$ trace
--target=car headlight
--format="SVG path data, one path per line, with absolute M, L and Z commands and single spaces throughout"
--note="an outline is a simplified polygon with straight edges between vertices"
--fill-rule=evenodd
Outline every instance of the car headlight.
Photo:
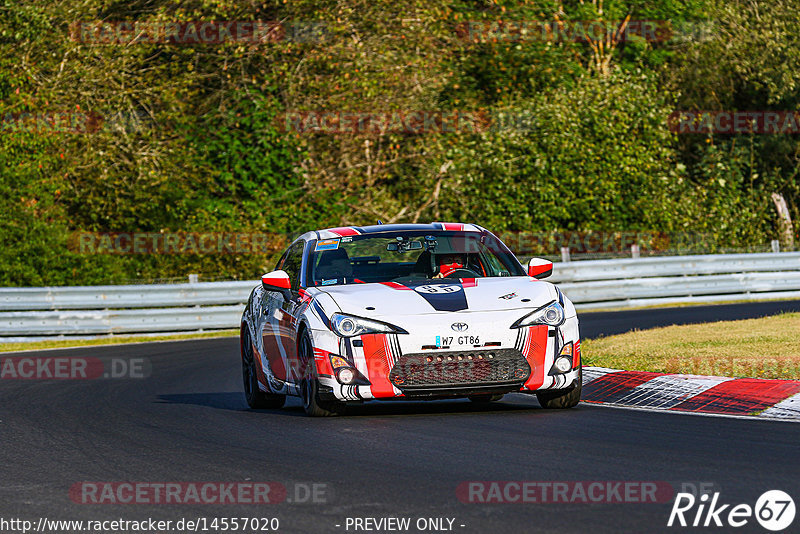
M 366 334 L 383 333 L 407 333 L 406 331 L 396 326 L 369 319 L 338 313 L 334 313 L 331 318 L 331 327 L 334 332 L 341 337 L 352 337 Z
M 565 313 L 563 307 L 557 302 L 553 301 L 521 318 L 514 323 L 510 328 L 518 328 L 526 326 L 539 325 L 546 325 L 556 327 L 562 325 L 565 320 Z

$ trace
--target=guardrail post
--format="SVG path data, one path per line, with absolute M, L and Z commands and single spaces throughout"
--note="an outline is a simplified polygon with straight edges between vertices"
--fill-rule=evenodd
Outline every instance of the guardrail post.
M 570 251 L 569 247 L 561 247 L 561 254 L 562 262 L 570 262 Z
M 188 278 L 189 283 L 198 283 L 199 277 L 199 275 L 197 274 L 190 274 L 189 273 Z
M 771 245 L 773 253 L 779 253 L 780 251 L 780 241 L 778 240 L 771 240 Z
M 631 255 L 633 259 L 641 258 L 640 257 L 640 248 L 638 244 L 632 244 L 631 247 Z

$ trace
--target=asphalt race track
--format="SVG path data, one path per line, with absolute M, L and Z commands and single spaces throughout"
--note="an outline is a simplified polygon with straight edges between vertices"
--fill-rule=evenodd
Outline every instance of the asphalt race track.
M 682 485 L 712 484 L 722 503 L 752 504 L 766 490 L 781 489 L 800 501 L 800 424 L 647 412 L 583 405 L 568 411 L 543 411 L 533 396 L 512 395 L 487 408 L 463 401 L 368 403 L 337 419 L 307 418 L 294 398 L 282 410 L 249 411 L 242 397 L 237 338 L 218 339 L 50 351 L 40 355 L 146 359 L 153 372 L 149 377 L 101 380 L 3 380 L 0 386 L 0 433 L 2 437 L 1 518 L 104 519 L 278 517 L 281 532 L 357 532 L 346 528 L 347 518 L 410 517 L 412 528 L 418 518 L 451 518 L 455 533 L 543 532 L 692 532 L 705 529 L 666 527 L 673 499 L 660 503 L 535 503 L 485 504 L 460 502 L 456 489 L 466 481 L 660 481 L 679 491 Z M 290 502 L 304 496 L 312 483 L 322 485 L 316 503 L 240 504 L 79 504 L 70 499 L 69 488 L 80 482 L 272 481 L 286 486 Z M 659 324 L 762 315 L 800 307 L 796 302 L 637 311 L 583 314 L 584 337 Z M 766 532 L 752 519 L 736 532 Z M 788 531 L 798 531 L 799 518 Z

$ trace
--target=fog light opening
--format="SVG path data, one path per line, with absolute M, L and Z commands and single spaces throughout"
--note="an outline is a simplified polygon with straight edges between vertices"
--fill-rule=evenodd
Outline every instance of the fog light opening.
M 563 356 L 560 357 L 555 360 L 555 366 L 558 371 L 562 373 L 565 373 L 572 369 L 572 362 L 570 358 Z
M 338 380 L 343 384 L 347 385 L 352 384 L 355 380 L 356 375 L 352 368 L 347 367 L 339 369 L 338 374 Z

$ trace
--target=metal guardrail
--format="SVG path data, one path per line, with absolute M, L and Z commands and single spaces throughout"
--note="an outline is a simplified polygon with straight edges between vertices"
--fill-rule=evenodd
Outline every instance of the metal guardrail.
M 800 271 L 800 252 L 677 256 L 624 259 L 591 260 L 555 264 L 554 275 L 550 278 L 554 283 L 571 282 L 584 282 L 604 280 L 703 275 L 719 274 L 791 271 Z
M 0 311 L 65 310 L 115 309 L 222 305 L 246 302 L 252 289 L 259 281 L 238 281 L 155 285 L 96 286 L 26 288 L 0 288 Z
M 627 259 L 595 260 L 555 264 L 554 273 L 550 280 L 558 285 L 581 310 L 675 304 L 691 302 L 711 303 L 729 301 L 791 298 L 800 298 L 800 252 L 771 253 L 680 256 Z
M 0 288 L 0 340 L 9 341 L 37 336 L 122 334 L 191 331 L 237 328 L 243 305 L 257 281 L 154 285 L 30 288 Z M 685 302 L 711 302 L 779 298 L 800 298 L 800 252 L 779 253 L 688 256 L 582 261 L 555 264 L 554 275 L 550 278 L 582 309 L 624 307 Z
M 18 312 L 7 312 L 0 314 L 0 335 L 23 335 L 27 336 L 88 334 L 92 335 L 143 332 L 149 333 L 209 330 L 237 328 L 242 311 L 242 305 L 183 308 L 143 309 L 121 310 L 89 310 Z

